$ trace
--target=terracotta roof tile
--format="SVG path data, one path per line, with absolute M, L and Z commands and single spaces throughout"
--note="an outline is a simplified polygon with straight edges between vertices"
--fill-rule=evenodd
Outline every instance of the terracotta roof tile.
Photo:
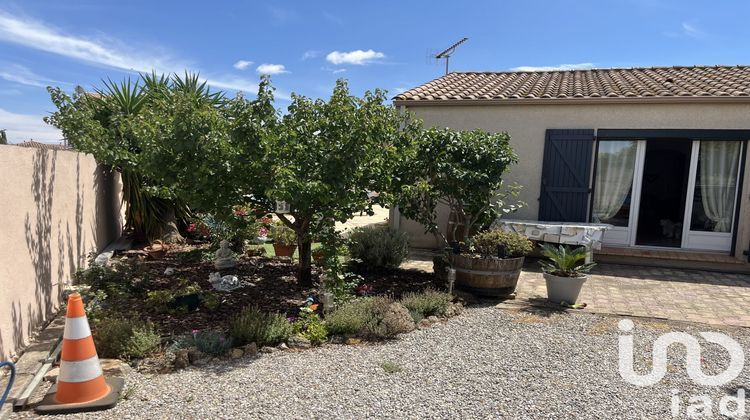
M 569 100 L 591 98 L 625 98 L 629 99 L 665 97 L 750 97 L 750 66 L 693 66 L 689 67 L 676 67 L 580 70 L 525 72 L 453 72 L 397 95 L 394 99 L 398 101 L 495 100 L 508 100 L 565 99 Z
M 32 140 L 29 140 L 15 145 L 19 147 L 34 148 L 48 150 L 71 150 L 73 149 L 62 144 L 43 143 Z

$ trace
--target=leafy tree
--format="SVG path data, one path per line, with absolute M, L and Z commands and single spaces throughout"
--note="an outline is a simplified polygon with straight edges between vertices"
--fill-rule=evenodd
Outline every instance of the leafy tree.
M 481 130 L 457 131 L 446 128 L 430 128 L 419 132 L 412 148 L 404 149 L 397 172 L 400 176 L 395 187 L 393 203 L 398 205 L 401 214 L 424 225 L 427 233 L 432 233 L 446 245 L 448 241 L 437 223 L 438 204 L 447 205 L 451 211 L 465 226 L 465 234 L 471 234 L 481 227 L 487 227 L 501 215 L 515 210 L 524 203 L 510 201 L 517 195 L 518 187 L 513 186 L 506 188 L 503 184 L 503 174 L 518 160 L 510 145 L 510 138 L 507 133 L 489 133 Z M 455 223 L 452 237 L 457 237 L 455 230 L 459 223 Z
M 94 155 L 99 163 L 110 166 L 121 173 L 123 184 L 123 198 L 126 204 L 126 227 L 132 229 L 136 238 L 140 240 L 151 239 L 166 235 L 168 239 L 177 240 L 181 239 L 174 222 L 176 216 L 186 215 L 187 209 L 171 187 L 155 180 L 158 171 L 148 171 L 156 166 L 149 145 L 144 143 L 139 131 L 146 114 L 152 114 L 152 109 L 174 92 L 192 97 L 196 104 L 220 105 L 223 99 L 221 93 L 211 93 L 204 83 L 200 83 L 197 75 L 185 74 L 184 78 L 175 75 L 169 77 L 152 75 L 144 75 L 134 83 L 129 79 L 117 84 L 109 80 L 104 82 L 104 87 L 92 93 L 77 92 L 71 97 L 58 88 L 49 88 L 52 101 L 59 110 L 44 120 L 61 129 L 65 137 L 75 149 Z
M 1 131 L 0 129 L 0 144 L 8 144 L 6 132 L 3 128 Z
M 394 106 L 384 104 L 387 98 L 383 91 L 368 92 L 361 98 L 350 95 L 347 84 L 339 79 L 329 100 L 312 100 L 303 96 L 293 95 L 292 103 L 281 121 L 277 136 L 271 137 L 268 147 L 268 169 L 273 178 L 266 195 L 271 199 L 285 201 L 291 205 L 290 217 L 280 213 L 279 218 L 297 233 L 300 261 L 298 279 L 303 284 L 311 283 L 311 246 L 313 234 L 324 234 L 322 241 L 336 241 L 331 235 L 333 223 L 346 221 L 354 214 L 360 212 L 373 213 L 372 208 L 381 198 L 371 196 L 371 192 L 386 192 L 391 189 L 399 153 L 410 144 L 411 135 L 418 124 L 408 121 Z

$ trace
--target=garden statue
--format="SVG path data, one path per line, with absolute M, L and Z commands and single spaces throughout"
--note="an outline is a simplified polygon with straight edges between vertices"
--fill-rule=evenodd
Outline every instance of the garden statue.
M 237 276 L 227 275 L 222 277 L 219 272 L 209 273 L 209 281 L 212 285 L 215 290 L 227 292 L 235 289 L 241 287 L 240 281 Z
M 223 269 L 232 268 L 236 266 L 236 260 L 234 252 L 229 248 L 229 242 L 223 239 L 220 243 L 220 248 L 216 251 L 215 256 L 214 264 L 215 268 L 219 270 Z

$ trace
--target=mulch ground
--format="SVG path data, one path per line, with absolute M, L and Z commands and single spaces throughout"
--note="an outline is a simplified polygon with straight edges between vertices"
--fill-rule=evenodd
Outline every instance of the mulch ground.
M 313 287 L 303 287 L 298 284 L 295 276 L 297 264 L 288 260 L 274 257 L 253 257 L 241 256 L 235 268 L 220 271 L 221 275 L 236 275 L 243 286 L 230 292 L 215 291 L 208 280 L 209 274 L 216 271 L 211 261 L 201 261 L 200 254 L 205 248 L 189 245 L 182 248 L 171 250 L 164 258 L 156 260 L 139 255 L 122 257 L 121 261 L 127 261 L 131 264 L 138 264 L 140 275 L 149 279 L 146 291 L 141 295 L 129 296 L 117 303 L 117 307 L 122 308 L 129 314 L 155 323 L 163 335 L 185 333 L 197 329 L 216 328 L 225 329 L 229 320 L 247 306 L 254 305 L 266 312 L 276 312 L 293 316 L 310 296 L 317 300 L 320 270 L 313 266 Z M 221 305 L 213 311 L 202 306 L 187 313 L 166 313 L 145 303 L 145 295 L 147 291 L 176 288 L 182 279 L 199 284 L 203 291 L 214 291 L 221 301 Z M 414 270 L 396 270 L 388 272 L 374 273 L 358 272 L 372 288 L 372 295 L 389 295 L 397 298 L 408 292 L 416 292 L 435 287 L 434 275 Z M 176 272 L 168 277 L 164 273 L 169 266 Z

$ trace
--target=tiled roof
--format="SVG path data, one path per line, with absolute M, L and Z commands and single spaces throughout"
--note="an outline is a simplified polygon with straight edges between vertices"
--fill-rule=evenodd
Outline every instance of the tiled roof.
M 71 148 L 62 144 L 55 144 L 38 142 L 33 140 L 29 140 L 21 143 L 15 144 L 20 147 L 34 148 L 48 150 L 71 150 Z
M 694 66 L 682 67 L 572 70 L 566 71 L 504 72 L 454 72 L 397 95 L 394 100 L 398 102 L 434 101 L 479 101 L 488 100 L 502 102 L 533 101 L 548 102 L 572 102 L 579 100 L 608 98 L 613 100 L 644 99 L 730 98 L 745 99 L 750 103 L 750 66 Z

